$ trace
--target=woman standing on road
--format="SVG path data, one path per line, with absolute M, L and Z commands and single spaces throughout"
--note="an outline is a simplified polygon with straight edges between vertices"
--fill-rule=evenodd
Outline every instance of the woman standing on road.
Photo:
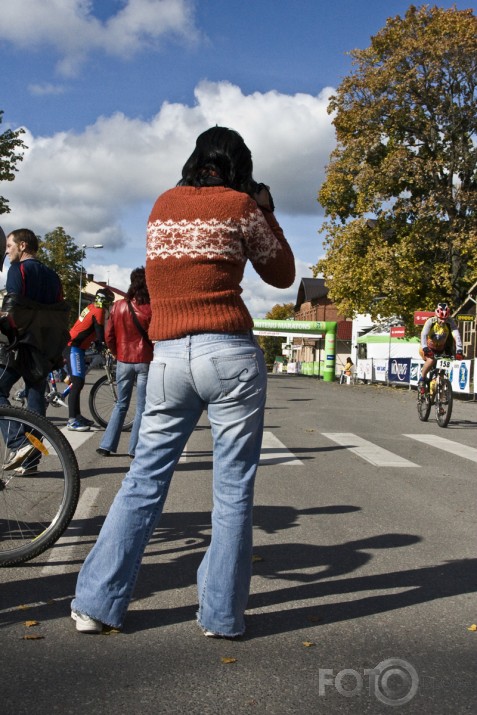
M 240 283 L 248 259 L 265 282 L 282 289 L 290 286 L 295 278 L 294 256 L 273 213 L 273 202 L 267 187 L 253 182 L 251 153 L 238 132 L 217 126 L 199 135 L 194 151 L 184 166 L 179 185 L 158 197 L 148 221 L 146 275 L 153 313 L 148 335 L 156 342 L 148 379 L 146 402 L 136 456 L 111 507 L 97 541 L 80 572 L 71 614 L 80 632 L 100 632 L 103 624 L 121 628 L 136 580 L 143 552 L 161 514 L 176 464 L 204 409 L 208 410 L 213 442 L 213 502 L 211 542 L 198 569 L 198 623 L 206 636 L 237 637 L 245 631 L 244 615 L 249 593 L 252 557 L 252 515 L 254 480 L 260 454 L 266 392 L 266 365 L 252 332 L 253 321 L 242 300 Z
M 130 277 L 131 282 L 125 299 L 115 302 L 112 307 L 105 331 L 105 342 L 111 353 L 117 358 L 116 375 L 118 398 L 97 452 L 104 457 L 117 450 L 125 418 L 130 404 L 134 384 L 136 381 L 136 411 L 129 441 L 128 455 L 134 457 L 141 419 L 145 405 L 147 377 L 150 363 L 153 356 L 153 345 L 148 336 L 147 332 L 151 318 L 150 300 L 145 277 L 145 269 L 141 267 L 133 270 Z

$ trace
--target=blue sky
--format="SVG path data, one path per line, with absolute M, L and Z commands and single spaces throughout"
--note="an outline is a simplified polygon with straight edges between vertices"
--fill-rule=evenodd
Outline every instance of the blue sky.
M 11 213 L 0 218 L 5 231 L 27 225 L 40 236 L 60 225 L 81 244 L 103 243 L 104 249 L 86 251 L 85 267 L 99 279 L 126 290 L 130 271 L 145 262 L 145 227 L 155 196 L 175 184 L 199 133 L 215 123 L 238 129 L 253 152 L 256 179 L 269 184 L 275 200 L 277 216 L 295 252 L 298 270 L 297 283 L 286 292 L 264 285 L 252 270 L 247 268 L 243 295 L 253 315 L 259 318 L 276 303 L 295 302 L 299 279 L 312 274 L 309 268 L 322 254 L 322 239 L 318 232 L 323 216 L 316 198 L 334 142 L 334 131 L 326 109 L 329 96 L 352 67 L 348 50 L 368 47 L 371 36 L 384 26 L 388 17 L 404 15 L 410 3 L 398 0 L 199 0 L 1 0 L 0 40 L 2 130 L 24 127 L 27 152 L 14 182 L 0 184 L 0 193 L 10 200 Z M 470 8 L 471 2 L 435 2 L 438 7 Z

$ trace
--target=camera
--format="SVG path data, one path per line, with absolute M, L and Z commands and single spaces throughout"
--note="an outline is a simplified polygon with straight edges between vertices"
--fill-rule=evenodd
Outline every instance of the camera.
M 268 186 L 263 183 L 259 183 L 254 181 L 251 181 L 249 193 L 253 199 L 255 195 L 259 193 L 264 189 L 268 192 L 268 198 L 271 211 L 274 211 L 275 207 L 273 199 Z

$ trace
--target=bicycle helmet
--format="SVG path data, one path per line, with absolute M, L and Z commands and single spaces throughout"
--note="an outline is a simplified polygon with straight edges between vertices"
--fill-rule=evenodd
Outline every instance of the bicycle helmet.
M 446 303 L 440 302 L 442 303 L 438 303 L 435 313 L 438 318 L 444 320 L 448 318 L 450 314 L 450 310 L 448 304 Z
M 114 294 L 108 287 L 100 289 L 96 292 L 94 302 L 96 306 L 103 307 L 107 307 L 111 305 L 114 301 Z

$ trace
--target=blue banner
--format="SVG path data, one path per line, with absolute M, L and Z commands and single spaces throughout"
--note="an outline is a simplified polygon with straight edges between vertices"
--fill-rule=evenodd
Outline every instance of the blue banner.
M 389 382 L 400 383 L 409 383 L 411 376 L 411 358 L 393 358 L 388 360 L 388 378 Z

